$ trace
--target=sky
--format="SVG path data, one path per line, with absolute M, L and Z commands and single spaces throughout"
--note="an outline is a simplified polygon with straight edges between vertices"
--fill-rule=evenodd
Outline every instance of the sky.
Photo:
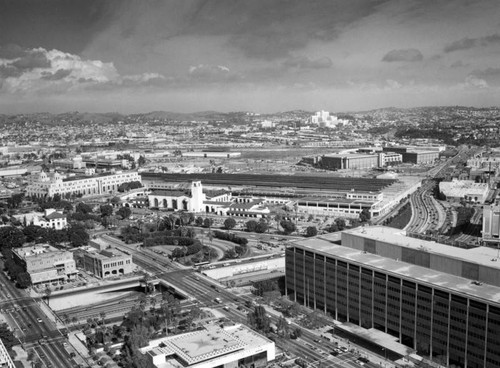
M 266 113 L 300 109 L 312 111 L 323 110 L 334 112 L 361 111 L 375 108 L 456 105 L 485 107 L 500 105 L 500 0 L 70 0 L 0 0 L 0 113 L 60 112 L 71 111 L 137 113 L 159 110 L 181 112 L 213 110 L 224 112 L 247 111 Z

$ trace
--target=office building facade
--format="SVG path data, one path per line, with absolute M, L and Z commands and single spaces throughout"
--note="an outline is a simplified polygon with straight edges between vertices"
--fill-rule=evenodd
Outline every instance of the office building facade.
M 136 181 L 141 182 L 141 178 L 137 171 L 126 171 L 110 174 L 103 174 L 95 176 L 67 176 L 57 172 L 46 173 L 42 172 L 36 175 L 26 189 L 27 196 L 44 197 L 52 197 L 57 194 L 64 198 L 65 195 L 92 195 L 109 194 L 117 191 L 121 184 Z
M 71 279 L 75 278 L 77 273 L 76 265 L 71 252 L 60 250 L 47 245 L 37 245 L 18 248 L 13 248 L 13 260 L 21 266 L 29 274 L 33 285 L 64 282 Z
M 327 236 L 310 239 L 295 243 L 286 250 L 286 288 L 289 298 L 311 308 L 328 313 L 341 322 L 348 322 L 367 329 L 375 328 L 397 338 L 399 342 L 415 350 L 418 354 L 447 366 L 474 368 L 500 366 L 500 269 L 493 249 L 476 249 L 466 250 L 406 237 L 399 230 L 381 227 L 370 227 L 351 230 L 342 233 L 342 245 L 333 244 Z

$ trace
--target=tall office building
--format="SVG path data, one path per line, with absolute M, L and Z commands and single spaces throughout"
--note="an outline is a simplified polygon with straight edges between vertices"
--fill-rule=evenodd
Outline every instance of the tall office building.
M 393 336 L 402 344 L 413 349 L 420 355 L 450 366 L 476 368 L 500 366 L 500 265 L 495 249 L 484 247 L 472 249 L 463 249 L 407 237 L 401 230 L 378 226 L 359 228 L 343 232 L 341 236 L 341 245 L 335 244 L 330 236 L 323 236 L 293 243 L 286 251 L 286 287 L 288 295 L 291 299 L 315 309 L 329 313 L 338 321 L 353 324 L 368 330 L 374 328 Z

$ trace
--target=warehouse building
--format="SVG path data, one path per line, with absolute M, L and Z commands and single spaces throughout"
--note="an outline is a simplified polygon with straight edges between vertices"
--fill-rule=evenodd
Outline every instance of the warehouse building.
M 420 355 L 445 365 L 466 368 L 476 368 L 500 366 L 500 351 L 498 347 L 500 332 L 500 264 L 497 251 L 486 247 L 463 249 L 407 237 L 400 230 L 379 226 L 359 228 L 343 232 L 340 245 L 335 244 L 327 235 L 297 242 L 286 250 L 286 288 L 289 298 L 307 306 L 330 314 L 340 322 L 358 326 L 366 330 L 375 329 L 394 337 L 402 344 L 414 350 Z

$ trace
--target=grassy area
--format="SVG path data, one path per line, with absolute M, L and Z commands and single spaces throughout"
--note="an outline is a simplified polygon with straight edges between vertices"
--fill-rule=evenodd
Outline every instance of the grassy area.
M 408 202 L 406 205 L 401 208 L 397 215 L 396 215 L 385 225 L 387 226 L 399 229 L 403 229 L 409 222 L 411 218 L 412 214 L 411 206 Z

